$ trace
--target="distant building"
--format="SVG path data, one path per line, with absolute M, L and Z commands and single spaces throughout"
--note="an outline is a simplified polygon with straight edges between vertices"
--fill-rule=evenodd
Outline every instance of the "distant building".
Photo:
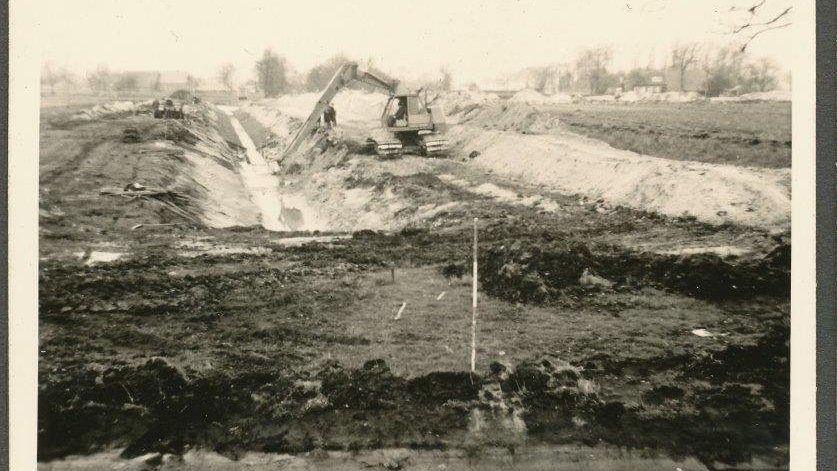
M 638 93 L 648 94 L 655 93 L 662 93 L 667 91 L 667 88 L 664 77 L 660 75 L 650 76 L 650 78 L 648 81 L 634 85 L 633 90 Z
M 647 94 L 658 93 L 662 93 L 666 91 L 666 84 L 656 84 L 648 83 L 646 84 L 638 84 L 633 87 L 633 91 L 640 93 Z

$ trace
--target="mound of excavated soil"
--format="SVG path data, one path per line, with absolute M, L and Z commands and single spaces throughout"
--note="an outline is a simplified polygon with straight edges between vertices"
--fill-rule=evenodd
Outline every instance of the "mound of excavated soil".
M 545 96 L 535 90 L 531 89 L 523 89 L 512 96 L 507 100 L 510 102 L 520 102 L 524 103 L 539 102 L 544 102 Z
M 626 103 L 641 102 L 659 102 L 682 103 L 693 102 L 705 99 L 696 92 L 675 92 L 653 93 L 645 93 L 633 91 L 629 91 L 619 96 L 617 101 Z
M 211 108 L 195 106 L 186 120 L 155 120 L 148 110 L 128 102 L 99 105 L 82 113 L 58 115 L 43 119 L 41 131 L 40 205 L 46 214 L 64 214 L 50 220 L 43 229 L 65 231 L 76 225 L 93 227 L 102 230 L 118 227 L 129 228 L 136 224 L 174 223 L 220 227 L 251 224 L 257 221 L 257 214 L 237 174 L 238 153 L 217 131 L 215 114 Z M 141 191 L 120 195 L 126 187 Z M 130 131 L 132 139 L 125 139 L 126 131 Z M 89 119 L 78 119 L 81 114 Z
M 619 205 L 675 217 L 690 216 L 712 224 L 732 223 L 783 230 L 790 224 L 790 169 L 760 169 L 673 160 L 648 156 L 614 148 L 602 142 L 565 131 L 557 116 L 542 112 L 527 103 L 493 101 L 477 95 L 455 105 L 457 111 L 450 120 L 461 124 L 451 126 L 448 136 L 452 143 L 454 155 L 479 155 L 471 163 L 500 175 L 531 184 L 545 185 L 551 190 L 567 194 L 576 194 L 614 206 Z M 306 117 L 313 105 L 315 94 L 282 97 L 278 99 L 249 105 L 244 110 L 279 137 L 276 152 L 281 152 L 281 141 L 288 138 L 296 124 L 289 116 Z M 338 116 L 344 114 L 373 126 L 385 96 L 346 90 L 337 97 Z M 532 89 L 519 92 L 521 101 L 530 93 Z M 300 169 L 310 162 L 299 162 Z
M 685 256 L 638 253 L 607 247 L 594 247 L 578 242 L 553 241 L 544 244 L 517 242 L 510 246 L 498 245 L 487 247 L 480 256 L 480 280 L 486 292 L 512 302 L 527 302 L 546 303 L 572 290 L 651 286 L 655 285 L 688 295 L 716 300 L 758 295 L 786 296 L 790 293 L 789 245 L 779 245 L 768 253 L 748 257 L 722 256 L 711 253 Z M 585 277 L 595 281 L 586 283 Z
M 752 100 L 761 101 L 792 101 L 792 94 L 790 90 L 773 90 L 775 91 L 761 92 L 755 92 L 742 95 L 739 98 L 743 101 L 748 101 Z
M 497 101 L 501 99 L 496 94 L 477 91 L 463 90 L 442 94 L 437 101 L 443 103 L 445 112 L 452 114 L 457 113 L 468 107 L 484 103 Z
M 193 202 L 199 209 L 199 216 L 202 222 L 210 227 L 225 227 L 256 224 L 258 220 L 258 210 L 250 199 L 238 170 L 242 158 L 218 132 L 218 118 L 213 109 L 203 107 L 192 109 L 189 121 L 174 122 L 164 134 L 187 136 L 175 142 L 168 140 L 155 143 L 158 147 L 171 149 L 182 154 L 184 159 L 189 163 L 189 167 L 171 175 L 185 191 L 194 195 Z
M 461 125 L 452 127 L 449 137 L 460 155 L 479 154 L 471 162 L 496 174 L 532 184 L 540 184 L 562 193 L 577 194 L 612 205 L 621 205 L 674 217 L 692 216 L 702 221 L 715 224 L 732 223 L 768 228 L 787 228 L 790 223 L 790 169 L 762 169 L 681 161 L 652 157 L 614 148 L 605 143 L 563 130 L 557 118 L 546 118 L 537 110 L 525 104 L 477 107 L 459 120 Z M 526 135 L 539 132 L 551 132 L 543 135 Z M 498 126 L 515 132 L 498 131 Z
M 671 372 L 664 383 L 645 391 L 643 403 L 628 403 L 601 396 L 595 377 L 632 375 L 624 370 L 638 366 L 601 363 L 603 371 L 591 363 L 591 372 L 554 357 L 531 358 L 513 367 L 495 362 L 483 376 L 460 372 L 437 372 L 408 379 L 393 374 L 383 359 L 369 360 L 359 369 L 347 369 L 332 361 L 312 372 L 294 373 L 266 369 L 229 376 L 221 373 L 189 374 L 156 357 L 133 366 L 91 367 L 77 372 L 72 380 L 47 382 L 40 386 L 39 459 L 45 460 L 70 454 L 89 453 L 109 447 L 123 447 L 122 456 L 130 458 L 150 453 L 182 454 L 193 448 L 211 448 L 234 458 L 246 450 L 287 453 L 309 452 L 316 449 L 354 450 L 399 447 L 442 449 L 458 446 L 478 452 L 492 445 L 512 449 L 524 445 L 527 435 L 555 443 L 606 441 L 619 446 L 660 448 L 679 456 L 693 455 L 706 464 L 747 462 L 752 451 L 769 452 L 777 441 L 787 440 L 787 324 L 779 324 L 753 346 L 730 347 L 711 356 L 677 360 L 692 367 Z M 646 377 L 662 366 L 649 363 L 644 368 Z
M 286 157 L 282 154 L 285 144 L 300 125 L 300 121 L 285 114 L 286 108 L 277 102 L 263 102 L 248 105 L 241 112 L 255 121 L 246 120 L 250 127 L 258 126 L 270 129 L 274 139 L 260 149 L 265 158 L 280 161 L 275 176 L 281 194 L 303 200 L 308 210 L 307 218 L 316 218 L 323 225 L 312 229 L 326 228 L 337 231 L 380 230 L 393 230 L 429 219 L 451 208 L 449 194 L 458 192 L 455 187 L 430 174 L 433 165 L 426 159 L 407 155 L 397 160 L 380 160 L 364 152 L 357 136 L 351 135 L 341 126 L 327 134 L 319 132 L 304 142 L 298 151 Z M 378 99 L 374 94 L 346 91 L 347 100 L 355 100 L 355 109 L 365 108 L 364 100 Z M 298 100 L 298 97 L 285 97 L 286 101 Z M 427 184 L 439 192 L 427 191 Z
M 792 102 L 792 94 L 790 90 L 773 90 L 775 91 L 749 93 L 738 96 L 729 96 L 711 97 L 709 102 L 716 103 L 736 103 L 762 101 L 785 102 Z
M 122 101 L 120 102 L 114 102 L 98 104 L 89 109 L 84 110 L 74 115 L 74 118 L 80 120 L 90 120 L 105 117 L 130 114 L 134 112 L 138 109 L 138 105 L 130 101 Z

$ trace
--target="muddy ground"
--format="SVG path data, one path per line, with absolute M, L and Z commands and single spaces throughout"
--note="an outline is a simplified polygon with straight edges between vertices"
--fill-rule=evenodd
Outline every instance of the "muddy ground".
M 500 469 L 525 469 L 529 464 L 563 460 L 542 450 L 593 450 L 607 469 L 657 466 L 636 461 L 647 458 L 688 468 L 786 468 L 789 425 L 789 234 L 784 231 L 667 217 L 508 181 L 467 165 L 467 154 L 429 161 L 413 156 L 386 162 L 358 153 L 351 136 L 336 140 L 325 152 L 302 157 L 324 169 L 319 196 L 349 191 L 376 197 L 357 210 L 350 199 L 324 200 L 323 205 L 344 204 L 342 214 L 320 214 L 327 227 L 317 231 L 274 232 L 258 226 L 259 211 L 237 174 L 247 162 L 227 114 L 211 105 L 200 105 L 185 123 L 155 121 L 142 107 L 79 120 L 80 106 L 43 111 L 41 134 L 39 457 L 43 466 L 61 467 L 82 455 L 139 460 L 146 467 L 186 466 L 195 452 L 212 452 L 239 463 L 256 453 L 287 454 L 325 463 L 387 450 L 402 450 L 372 466 L 397 469 L 504 456 Z M 468 373 L 472 218 L 479 217 L 481 297 L 476 374 Z M 133 182 L 172 193 L 147 197 L 101 195 L 101 188 L 122 188 Z M 234 114 L 259 146 L 271 135 L 257 120 Z M 291 188 L 307 170 L 285 168 L 279 178 Z M 122 142 L 126 126 L 140 130 L 141 142 Z M 342 187 L 322 190 L 338 177 Z M 377 222 L 366 230 L 356 220 Z

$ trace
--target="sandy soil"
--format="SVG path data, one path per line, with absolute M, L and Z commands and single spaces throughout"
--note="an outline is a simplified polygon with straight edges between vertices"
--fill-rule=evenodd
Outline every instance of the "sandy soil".
M 458 122 L 449 133 L 456 155 L 479 154 L 469 163 L 503 176 L 532 185 L 544 185 L 548 190 L 602 201 L 611 206 L 619 205 L 674 217 L 693 217 L 711 224 L 735 223 L 785 231 L 790 225 L 790 169 L 765 169 L 694 162 L 684 162 L 642 155 L 629 151 L 616 149 L 598 140 L 586 138 L 570 130 L 554 114 L 544 113 L 524 104 L 499 104 L 494 101 L 477 98 L 469 105 L 464 105 L 458 96 L 450 121 Z M 315 98 L 314 93 L 249 105 L 243 110 L 272 132 L 278 141 L 289 134 L 290 118 L 304 119 Z M 346 115 L 348 134 L 362 136 L 375 126 L 383 98 L 377 94 L 346 92 L 338 96 L 336 106 Z

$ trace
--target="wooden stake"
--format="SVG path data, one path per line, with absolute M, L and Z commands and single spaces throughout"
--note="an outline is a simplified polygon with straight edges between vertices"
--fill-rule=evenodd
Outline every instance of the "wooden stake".
M 471 349 L 470 368 L 472 373 L 475 373 L 476 351 L 476 332 L 477 310 L 477 294 L 478 272 L 478 264 L 477 260 L 478 252 L 477 248 L 478 244 L 477 227 L 478 218 L 474 218 L 473 252 L 472 297 L 472 312 L 471 335 Z
M 406 306 L 406 302 L 403 302 L 398 311 L 394 319 L 398 321 L 401 317 L 404 310 Z

